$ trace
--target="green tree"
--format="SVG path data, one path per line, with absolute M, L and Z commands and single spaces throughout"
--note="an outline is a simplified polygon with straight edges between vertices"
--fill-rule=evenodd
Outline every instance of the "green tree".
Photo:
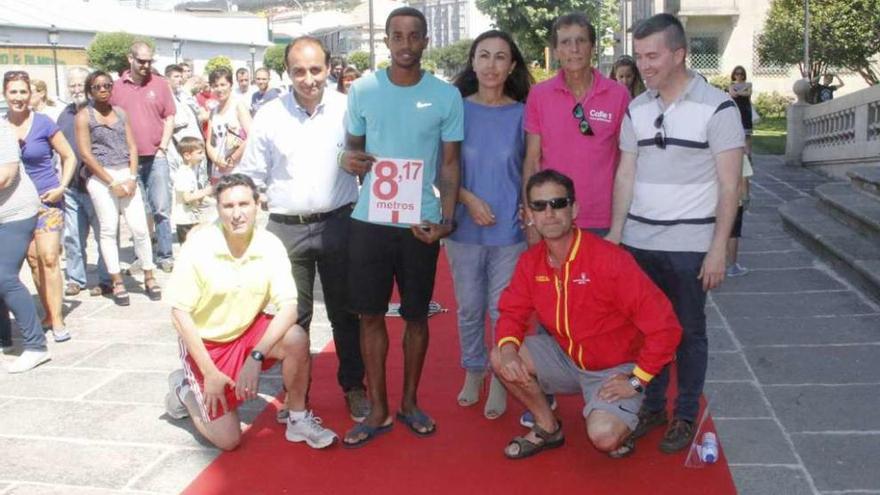
M 820 76 L 830 67 L 845 68 L 859 73 L 870 86 L 880 81 L 876 67 L 871 61 L 880 50 L 880 0 L 829 0 L 810 2 L 810 67 L 803 67 L 804 10 L 802 0 L 773 0 L 761 35 L 758 41 L 758 52 L 762 62 L 783 65 L 798 65 L 803 76 L 813 78 Z
M 205 67 L 205 73 L 208 74 L 219 68 L 223 67 L 227 69 L 231 72 L 234 70 L 231 60 L 227 57 L 222 55 L 217 55 L 208 60 Z
M 348 54 L 347 59 L 348 64 L 355 66 L 358 70 L 362 72 L 369 68 L 369 53 L 364 51 L 356 51 Z
M 113 73 L 121 74 L 130 67 L 127 56 L 133 43 L 137 41 L 146 42 L 151 48 L 155 49 L 155 43 L 151 38 L 133 35 L 125 32 L 112 32 L 108 33 L 98 33 L 86 49 L 90 67 Z
M 286 45 L 276 44 L 266 49 L 263 60 L 263 65 L 267 68 L 277 73 L 282 78 L 285 70 L 284 63 L 285 65 L 284 54 Z
M 455 42 L 445 47 L 431 49 L 425 52 L 423 59 L 423 65 L 426 69 L 435 68 L 441 71 L 446 75 L 451 77 L 463 69 L 466 65 L 470 47 L 472 40 L 466 39 Z
M 598 31 L 605 33 L 607 25 L 603 21 L 603 17 L 609 17 L 608 24 L 614 16 L 601 16 L 602 0 L 477 0 L 477 5 L 479 9 L 490 17 L 496 20 L 495 24 L 498 28 L 512 34 L 517 42 L 531 60 L 542 58 L 543 49 L 548 43 L 550 31 L 553 22 L 558 16 L 573 12 L 581 12 L 586 14 L 595 24 L 599 24 Z

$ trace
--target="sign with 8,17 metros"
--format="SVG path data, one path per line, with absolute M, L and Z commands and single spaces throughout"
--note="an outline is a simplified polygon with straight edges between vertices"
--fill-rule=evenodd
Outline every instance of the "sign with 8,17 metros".
M 372 167 L 373 178 L 370 187 L 368 221 L 375 222 L 415 225 L 421 223 L 422 186 L 423 164 L 422 160 L 389 158 L 378 158 Z

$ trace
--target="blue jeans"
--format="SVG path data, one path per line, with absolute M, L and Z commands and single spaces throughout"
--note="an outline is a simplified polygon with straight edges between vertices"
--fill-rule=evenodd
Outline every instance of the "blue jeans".
M 447 239 L 445 243 L 452 270 L 456 298 L 461 354 L 461 367 L 468 371 L 481 372 L 489 368 L 485 331 L 486 314 L 488 310 L 491 325 L 490 336 L 494 345 L 494 329 L 499 316 L 498 303 L 501 293 L 507 286 L 512 276 L 519 256 L 527 247 L 525 242 L 507 246 L 488 246 L 451 241 Z
M 86 288 L 87 284 L 86 266 L 87 262 L 87 242 L 89 230 L 93 231 L 96 242 L 99 232 L 98 219 L 88 192 L 71 187 L 65 190 L 64 199 L 64 227 L 63 242 L 65 257 L 65 273 L 68 283 L 75 283 L 81 288 Z M 97 261 L 99 284 L 110 285 L 111 281 L 99 249 Z
M 138 172 L 140 185 L 146 199 L 145 203 L 148 214 L 152 214 L 154 222 L 157 241 L 157 247 L 154 251 L 155 263 L 173 260 L 172 246 L 173 236 L 170 218 L 172 201 L 171 184 L 169 165 L 164 156 L 139 156 L 139 165 Z
M 698 277 L 705 254 L 697 252 L 671 252 L 643 250 L 626 246 L 642 269 L 649 277 L 668 297 L 683 329 L 682 339 L 676 352 L 678 396 L 675 403 L 674 417 L 692 422 L 696 420 L 699 410 L 699 399 L 703 391 L 708 361 L 708 344 L 705 311 L 706 293 L 702 287 L 702 282 Z M 666 395 L 669 379 L 668 364 L 649 384 L 646 391 L 645 407 L 652 412 L 663 410 L 666 406 Z
M 23 348 L 29 350 L 47 350 L 46 339 L 41 327 L 33 300 L 29 291 L 19 278 L 19 274 L 36 225 L 36 216 L 28 219 L 8 222 L 0 222 L 0 289 L 0 344 L 11 345 L 11 324 L 9 316 L 9 309 L 13 313 L 24 337 Z

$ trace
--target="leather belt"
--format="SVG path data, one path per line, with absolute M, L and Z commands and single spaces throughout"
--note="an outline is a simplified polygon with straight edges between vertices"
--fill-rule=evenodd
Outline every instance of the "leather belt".
M 295 225 L 317 223 L 338 215 L 344 212 L 352 212 L 353 204 L 349 203 L 331 211 L 311 214 L 299 215 L 291 215 L 272 213 L 268 217 L 272 221 L 289 225 Z

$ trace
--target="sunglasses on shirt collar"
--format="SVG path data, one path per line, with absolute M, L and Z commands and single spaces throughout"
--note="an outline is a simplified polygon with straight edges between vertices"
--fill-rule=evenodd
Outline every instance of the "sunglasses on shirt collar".
M 654 127 L 659 130 L 654 137 L 654 144 L 660 149 L 666 149 L 666 142 L 664 120 L 665 114 L 661 113 L 654 121 Z
M 555 198 L 548 200 L 536 200 L 528 202 L 528 206 L 532 211 L 541 212 L 545 211 L 548 206 L 554 210 L 559 210 L 567 207 L 574 202 L 570 197 L 561 197 L 559 198 Z
M 594 132 L 590 125 L 588 121 L 583 107 L 579 101 L 572 110 L 572 116 L 580 122 L 578 124 L 580 133 L 585 136 L 593 136 Z

